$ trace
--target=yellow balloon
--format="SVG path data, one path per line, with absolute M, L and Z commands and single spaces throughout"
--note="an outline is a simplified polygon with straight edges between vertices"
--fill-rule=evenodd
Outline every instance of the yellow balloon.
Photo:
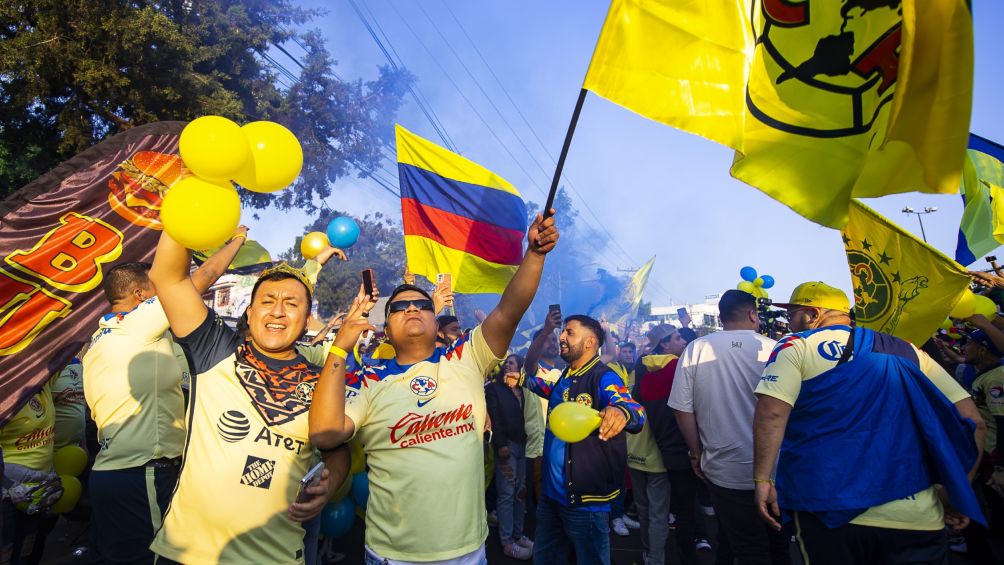
M 348 495 L 351 490 L 352 478 L 351 472 L 346 478 L 342 485 L 338 487 L 329 500 L 332 502 L 336 502 L 343 499 Z
M 976 305 L 975 294 L 971 291 L 967 289 L 960 300 L 952 310 L 950 316 L 954 318 L 961 319 L 967 318 L 973 315 L 975 312 Z
M 764 283 L 764 281 L 762 277 L 757 277 L 753 282 L 754 286 L 758 287 L 762 287 Z
M 988 319 L 993 319 L 997 314 L 997 307 L 993 300 L 983 295 L 974 295 L 974 313 L 983 315 Z
M 206 179 L 222 181 L 231 179 L 244 168 L 251 155 L 249 143 L 240 126 L 231 120 L 218 116 L 204 116 L 189 123 L 182 132 L 179 141 L 179 153 L 186 166 L 196 175 Z
M 56 503 L 52 506 L 51 510 L 53 513 L 60 514 L 73 510 L 79 500 L 82 490 L 82 484 L 75 476 L 69 475 L 60 475 L 63 489 L 63 494 Z
M 365 456 L 363 446 L 358 440 L 354 440 L 349 443 L 351 458 L 350 476 L 365 471 Z
M 755 294 L 756 287 L 753 282 L 747 281 L 742 281 L 737 285 L 737 289 L 741 291 L 746 292 L 750 294 Z
M 85 469 L 87 462 L 87 456 L 85 451 L 80 447 L 76 445 L 68 445 L 61 448 L 54 453 L 53 460 L 55 472 L 59 475 L 68 475 L 76 477 Z
M 549 415 L 549 426 L 555 436 L 567 443 L 573 443 L 583 440 L 599 427 L 601 420 L 599 413 L 589 406 L 575 402 L 563 402 L 554 408 Z
M 306 259 L 312 259 L 329 246 L 329 241 L 327 235 L 322 232 L 311 232 L 302 237 L 300 249 L 302 256 Z
M 303 153 L 299 142 L 293 133 L 284 127 L 274 122 L 260 121 L 247 124 L 241 128 L 248 141 L 251 155 L 245 165 L 233 178 L 239 185 L 251 191 L 265 193 L 272 192 L 285 188 L 294 182 L 300 173 L 303 162 Z
M 938 326 L 942 329 L 947 330 L 951 330 L 954 326 L 953 322 L 948 318 L 947 318 Z
M 166 231 L 178 243 L 189 249 L 196 250 L 205 250 L 217 247 L 226 242 L 234 233 L 239 224 L 241 210 L 239 197 L 230 182 L 213 182 L 197 177 L 189 177 L 180 181 L 168 190 L 161 207 L 161 220 Z

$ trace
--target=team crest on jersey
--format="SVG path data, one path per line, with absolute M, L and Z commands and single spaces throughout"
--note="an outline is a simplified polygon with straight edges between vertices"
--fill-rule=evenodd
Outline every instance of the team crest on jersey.
M 250 422 L 246 415 L 239 411 L 235 410 L 228 410 L 222 414 L 218 420 L 217 427 L 218 432 L 222 439 L 229 443 L 235 443 L 240 441 L 247 437 L 251 428 Z
M 562 400 L 564 401 L 568 401 L 570 396 L 570 390 L 571 389 L 567 388 L 562 391 Z
M 417 376 L 410 381 L 410 388 L 412 392 L 418 396 L 423 398 L 431 396 L 435 393 L 438 387 L 437 381 L 433 377 Z
M 265 459 L 248 455 L 245 466 L 239 483 L 246 485 L 264 489 L 269 489 L 275 470 L 276 462 L 272 460 Z
M 747 104 L 751 113 L 767 126 L 789 133 L 813 137 L 830 138 L 852 136 L 868 132 L 880 119 L 883 110 L 893 99 L 897 77 L 902 29 L 901 0 L 813 0 L 794 2 L 787 0 L 762 0 L 762 30 L 757 39 L 757 50 L 747 89 Z M 801 122 L 804 116 L 818 116 L 811 128 Z
M 31 410 L 35 412 L 36 418 L 41 418 L 44 414 L 43 407 L 41 401 L 37 397 L 33 397 L 29 400 L 28 405 Z
M 592 406 L 593 401 L 591 395 L 587 393 L 582 393 L 577 395 L 575 399 L 576 403 L 587 406 Z

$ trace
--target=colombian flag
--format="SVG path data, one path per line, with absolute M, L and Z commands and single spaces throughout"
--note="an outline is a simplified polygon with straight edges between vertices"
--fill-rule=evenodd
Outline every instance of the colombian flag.
M 514 274 L 523 257 L 523 242 L 526 230 L 527 210 L 519 192 L 508 182 L 496 174 L 473 162 L 412 133 L 397 124 L 396 134 L 403 223 L 408 269 L 433 281 L 438 273 L 452 273 L 453 291 L 461 293 L 501 293 Z

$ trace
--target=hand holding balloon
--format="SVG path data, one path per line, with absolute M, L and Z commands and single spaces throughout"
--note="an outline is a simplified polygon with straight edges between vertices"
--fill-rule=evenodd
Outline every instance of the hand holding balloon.
M 609 405 L 599 413 L 602 419 L 599 430 L 599 439 L 606 441 L 618 435 L 624 429 L 628 422 L 628 419 L 625 411 L 615 406 Z

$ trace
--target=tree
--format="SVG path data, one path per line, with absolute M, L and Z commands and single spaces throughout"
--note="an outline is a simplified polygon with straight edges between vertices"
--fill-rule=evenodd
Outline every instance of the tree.
M 317 200 L 329 196 L 331 182 L 354 169 L 365 175 L 381 161 L 380 147 L 390 142 L 392 119 L 412 78 L 408 72 L 380 68 L 378 78 L 369 82 L 339 80 L 333 70 L 335 64 L 317 31 L 298 35 L 293 30 L 317 15 L 286 0 L 166 0 L 161 2 L 108 0 L 40 0 L 0 3 L 0 198 L 102 139 L 139 124 L 163 120 L 189 120 L 204 115 L 221 115 L 238 121 L 273 120 L 288 126 L 300 140 L 305 154 L 305 168 L 293 190 L 282 191 L 276 196 L 241 192 L 247 203 L 260 209 L 274 204 L 282 210 L 295 206 L 313 212 Z M 269 59 L 290 40 L 300 41 L 307 54 L 299 78 L 284 87 Z
M 346 263 L 333 258 L 322 270 L 316 283 L 314 296 L 318 303 L 318 315 L 325 319 L 339 311 L 345 311 L 359 291 L 362 269 L 373 269 L 376 283 L 381 295 L 386 296 L 402 281 L 405 261 L 402 226 L 377 212 L 354 220 L 360 225 L 360 239 L 351 249 L 346 250 L 349 259 Z M 327 209 L 311 224 L 305 227 L 304 232 L 324 231 L 332 218 L 346 214 Z M 296 239 L 295 245 L 281 254 L 281 258 L 296 266 L 302 266 L 304 261 L 299 251 L 301 236 Z

